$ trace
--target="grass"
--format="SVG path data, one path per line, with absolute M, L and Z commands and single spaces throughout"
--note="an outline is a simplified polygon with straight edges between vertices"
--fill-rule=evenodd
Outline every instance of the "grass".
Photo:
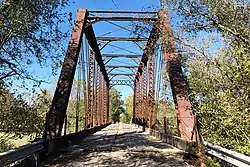
M 29 143 L 30 143 L 33 138 L 34 134 L 33 136 L 31 135 L 32 136 L 28 135 L 25 135 L 21 138 L 15 137 L 14 134 L 7 134 L 3 132 L 0 132 L 0 138 L 6 141 L 9 141 L 14 147 L 15 148 L 19 147 L 23 145 L 25 145 Z

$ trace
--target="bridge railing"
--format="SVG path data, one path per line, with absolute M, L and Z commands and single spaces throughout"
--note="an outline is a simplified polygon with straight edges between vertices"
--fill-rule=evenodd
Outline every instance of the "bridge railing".
M 205 150 L 206 154 L 221 160 L 226 163 L 229 164 L 241 167 L 249 167 L 250 165 L 250 157 L 240 153 L 230 150 L 214 144 L 204 141 Z M 176 136 L 172 136 L 171 134 L 167 134 L 158 130 L 157 130 L 146 128 L 138 125 L 134 125 L 144 130 L 151 135 L 162 140 L 162 141 L 167 143 L 184 151 L 188 152 L 192 154 L 196 154 L 198 149 L 194 148 L 197 146 L 195 142 L 191 141 L 187 141 L 183 139 Z
M 0 167 L 3 167 L 7 165 L 10 165 L 18 167 L 22 166 L 29 167 L 36 167 L 40 165 L 40 156 L 48 155 L 52 154 L 56 154 L 62 150 L 80 142 L 86 137 L 91 135 L 96 132 L 101 130 L 111 124 L 109 123 L 106 124 L 94 127 L 80 131 L 77 133 L 73 133 L 63 136 L 54 139 L 50 141 L 45 141 L 41 140 L 22 146 L 18 148 L 9 150 L 0 154 Z
M 36 167 L 37 166 L 38 166 L 40 162 L 39 153 L 40 151 L 44 149 L 43 145 L 43 141 L 41 140 L 39 140 L 39 141 L 25 145 L 15 149 L 12 149 L 2 153 L 0 153 L 0 167 L 7 166 L 5 165 L 13 164 L 18 161 L 21 160 L 28 158 L 30 158 L 32 159 L 30 163 L 32 163 L 32 166 Z
M 206 141 L 204 141 L 204 144 L 206 148 L 206 153 L 224 161 L 228 163 L 236 166 L 245 167 L 249 167 L 250 165 L 250 157 L 234 151 L 224 148 L 214 144 L 210 143 Z

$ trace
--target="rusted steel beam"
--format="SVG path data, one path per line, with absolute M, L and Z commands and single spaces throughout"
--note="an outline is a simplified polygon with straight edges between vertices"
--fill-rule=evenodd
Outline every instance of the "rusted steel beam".
M 142 124 L 142 106 L 143 108 L 142 103 L 142 77 L 140 77 L 139 82 L 139 93 L 138 91 L 139 95 L 139 106 L 138 104 L 139 110 L 138 108 L 139 112 L 139 123 Z
M 97 37 L 95 38 L 99 41 L 146 41 L 149 39 L 147 38 L 133 38 L 119 37 Z
M 130 58 L 138 58 L 143 56 L 141 55 L 133 55 L 119 54 L 102 54 L 103 57 L 111 57 L 115 58 L 119 57 Z
M 140 78 L 139 77 L 141 74 L 142 76 L 143 68 L 148 65 L 147 64 L 149 54 L 152 54 L 152 48 L 153 50 L 155 46 L 157 41 L 159 38 L 159 34 L 158 23 L 155 23 L 155 24 L 152 29 L 146 46 L 142 57 L 141 60 L 139 68 L 138 66 L 138 71 L 136 77 L 136 78 Z
M 101 87 L 101 82 L 102 74 L 101 74 L 99 66 L 97 68 L 96 86 L 96 95 L 95 93 L 96 98 L 95 105 L 96 105 L 95 109 L 96 109 L 94 113 L 95 113 L 95 118 L 94 116 L 93 124 L 94 126 L 98 126 L 99 124 L 99 117 L 101 108 L 100 104 L 101 100 L 102 96 L 101 98 L 102 93 L 101 90 L 102 92 Z
M 119 66 L 113 66 L 109 65 L 105 67 L 108 68 L 138 68 L 138 66 L 127 66 L 123 65 Z
M 174 39 L 174 37 L 170 24 L 167 11 L 160 11 L 159 14 L 160 23 L 160 27 L 163 39 L 162 46 L 163 44 L 163 52 L 165 59 L 168 63 L 168 72 L 170 80 L 173 97 L 176 107 L 178 127 L 179 132 L 182 138 L 189 140 L 192 140 L 192 135 L 196 125 L 194 116 L 191 108 L 191 104 L 188 95 L 188 89 L 187 82 L 185 79 L 182 69 L 180 60 L 179 60 L 177 51 Z M 194 133 L 193 140 L 197 139 L 196 133 Z
M 110 105 L 110 98 L 109 94 L 110 86 L 108 85 L 106 85 L 106 105 L 107 105 L 106 109 L 106 113 L 107 117 L 106 118 L 106 123 L 110 122 L 110 115 L 109 111 Z
M 147 74 L 146 70 L 147 72 L 147 67 L 143 67 L 145 68 L 142 76 L 143 78 L 143 85 L 142 89 L 143 87 L 143 93 L 142 91 L 143 97 L 143 110 L 142 115 L 143 119 L 142 122 L 143 120 L 143 125 L 146 125 L 148 121 L 147 118 L 148 118 L 147 115 L 148 106 L 147 99 Z
M 98 95 L 97 90 L 97 84 L 98 74 L 98 70 L 99 66 L 98 66 L 96 61 L 94 61 L 95 65 L 94 72 L 93 91 L 93 99 L 92 114 L 91 127 L 95 127 L 96 125 L 96 116 L 97 108 L 96 104 Z
M 145 81 L 147 84 L 147 93 L 145 98 L 144 96 L 146 107 L 147 105 L 147 109 L 144 114 L 146 116 L 144 124 L 147 124 L 151 129 L 153 125 L 154 125 L 156 121 L 154 103 L 154 92 L 155 94 L 154 87 L 154 59 L 155 53 L 154 55 L 155 50 L 155 46 L 158 39 L 159 39 L 159 34 L 158 23 L 159 22 L 155 23 L 152 29 L 146 46 L 142 57 L 141 60 L 140 64 L 138 68 L 137 75 L 135 76 L 135 80 L 139 81 L 140 77 L 143 73 L 144 72 L 148 74 L 144 74 L 147 76 L 147 81 Z M 136 107 L 137 105 L 137 101 L 139 100 L 136 100 Z M 138 112 L 137 110 L 136 108 L 136 112 Z M 146 70 L 147 68 L 147 71 L 143 71 Z M 149 66 L 149 67 L 146 66 L 150 65 Z
M 148 91 L 148 113 L 150 117 L 149 122 L 149 126 L 150 128 L 154 128 L 156 124 L 156 118 L 155 101 L 155 79 L 154 75 L 155 69 L 155 51 L 154 46 L 152 49 L 151 47 L 151 52 L 148 52 L 148 79 L 147 83 L 148 83 L 147 87 Z
M 67 122 L 68 124 L 67 119 L 67 115 L 65 115 L 64 122 L 64 128 L 63 126 L 64 130 L 64 135 L 67 135 Z
M 133 76 L 137 74 L 133 74 L 123 73 L 124 74 L 120 73 L 111 73 L 107 75 L 114 76 L 122 76 L 120 75 L 125 76 Z
M 111 80 L 110 83 L 110 85 L 133 85 L 133 81 L 129 80 Z
M 85 128 L 88 128 L 93 127 L 93 119 L 94 111 L 95 93 L 95 79 L 96 75 L 95 71 L 96 71 L 95 55 L 93 51 L 91 49 L 89 56 L 89 66 L 88 83 L 88 102 L 87 109 L 85 113 Z
M 157 21 L 157 18 L 153 17 L 142 17 L 138 16 L 134 17 L 130 16 L 112 16 L 114 17 L 110 16 L 96 16 L 92 17 L 88 17 L 88 19 L 94 21 L 93 23 L 101 21 L 140 21 L 144 22 Z
M 104 111 L 102 117 L 103 120 L 102 120 L 104 124 L 107 122 L 107 113 L 108 107 L 107 109 L 108 105 L 107 102 L 108 104 L 108 96 L 107 98 L 108 91 L 107 93 L 108 89 L 107 91 L 107 85 L 104 85 L 104 94 L 103 98 L 104 102 L 105 103 L 103 107 L 104 107 Z
M 133 96 L 133 114 L 132 123 L 137 123 L 135 122 L 136 114 L 136 96 L 137 90 L 136 92 L 137 86 L 136 87 L 137 83 L 137 80 L 134 80 L 134 87 L 133 91 L 134 89 Z
M 136 80 L 136 86 L 135 101 L 135 123 L 137 123 L 138 125 L 139 119 L 139 107 L 138 109 L 139 101 L 139 80 Z
M 98 121 L 100 126 L 101 125 L 103 124 L 102 118 L 103 119 L 104 104 L 104 96 L 103 98 L 104 94 L 104 87 L 105 85 L 103 76 L 102 75 L 100 82 L 100 90 L 101 88 L 100 96 L 99 107 L 100 109 L 99 114 L 99 118 L 98 116 L 99 119 Z
M 88 43 L 94 52 L 95 54 L 95 59 L 100 67 L 100 71 L 101 71 L 108 86 L 109 83 L 109 79 L 105 68 L 104 62 L 103 62 L 101 53 L 99 48 L 97 42 L 94 31 L 93 32 L 93 28 L 91 24 L 89 25 L 84 29 L 86 38 L 87 38 L 88 42 Z
M 106 118 L 105 115 L 107 114 L 105 114 L 107 110 L 107 97 L 106 93 L 107 95 L 106 89 L 106 85 L 104 81 L 104 78 L 103 81 L 103 85 L 102 83 L 103 92 L 102 107 L 101 122 L 103 124 L 105 124 L 105 120 Z
M 43 134 L 43 139 L 45 140 L 49 140 L 61 136 L 62 129 L 65 116 L 69 99 L 73 81 L 77 63 L 81 45 L 82 42 L 83 30 L 86 24 L 87 12 L 85 9 L 78 9 L 75 24 L 72 33 L 68 47 L 64 60 L 60 76 L 57 85 L 55 93 L 53 98 L 51 107 L 47 115 L 48 115 L 47 122 L 46 120 L 45 130 Z
M 119 13 L 128 14 L 157 14 L 157 12 L 148 12 L 134 11 L 116 11 L 104 10 L 106 11 L 100 10 L 92 10 L 88 12 L 91 13 L 108 13 L 108 14 L 112 13 L 110 14 L 114 13 L 118 13 L 119 15 Z

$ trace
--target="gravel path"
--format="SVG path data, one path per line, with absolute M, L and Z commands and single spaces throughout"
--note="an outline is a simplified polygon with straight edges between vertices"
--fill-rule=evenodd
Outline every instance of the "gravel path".
M 162 142 L 155 138 L 150 136 L 139 129 L 134 126 L 136 125 L 124 124 L 121 123 L 117 124 L 112 124 L 101 131 L 96 133 L 82 141 L 82 143 L 69 149 L 66 153 L 55 159 L 51 159 L 42 166 L 47 167 L 80 167 L 84 166 L 91 167 L 101 166 L 116 167 L 142 167 L 152 166 L 163 167 L 193 167 L 183 160 L 183 153 L 182 151 L 167 144 Z

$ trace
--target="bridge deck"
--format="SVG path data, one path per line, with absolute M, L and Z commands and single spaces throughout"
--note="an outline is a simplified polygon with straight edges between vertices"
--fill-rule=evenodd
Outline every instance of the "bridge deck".
M 160 141 L 155 138 L 150 136 L 138 128 L 133 125 L 118 123 L 120 124 L 112 124 L 106 128 L 99 132 L 98 132 L 82 141 L 82 143 L 76 146 L 73 146 L 63 154 L 57 158 L 53 158 L 47 161 L 43 166 L 50 167 L 62 167 L 67 166 L 71 167 L 90 166 L 112 166 L 116 167 L 123 166 L 171 166 L 185 167 L 192 166 L 187 163 L 183 158 L 184 153 L 180 150 Z

